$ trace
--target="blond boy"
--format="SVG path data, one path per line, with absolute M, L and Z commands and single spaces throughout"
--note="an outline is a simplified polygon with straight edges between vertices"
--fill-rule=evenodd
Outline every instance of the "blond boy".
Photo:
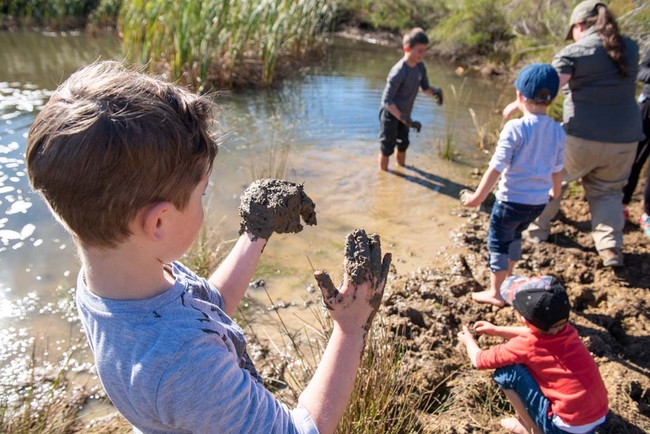
M 347 248 L 372 255 L 354 283 L 347 274 L 339 291 L 320 273 L 334 325 L 325 353 L 312 379 L 299 398 L 299 405 L 290 411 L 268 392 L 247 353 L 243 332 L 230 318 L 243 296 L 271 232 L 286 232 L 285 222 L 274 222 L 272 212 L 264 219 L 272 230 L 262 236 L 244 232 L 228 256 L 208 280 L 200 278 L 176 261 L 189 249 L 203 222 L 202 194 L 206 191 L 219 138 L 213 135 L 213 103 L 174 85 L 128 69 L 115 62 L 100 62 L 77 71 L 56 90 L 30 129 L 26 156 L 29 179 L 76 241 L 82 265 L 78 278 L 76 301 L 82 323 L 89 340 L 101 382 L 115 406 L 137 430 L 146 433 L 333 433 L 346 407 L 364 346 L 366 333 L 382 295 L 390 256 L 381 265 L 379 239 L 358 231 L 348 237 Z M 295 207 L 293 220 L 300 221 L 301 207 Z M 264 203 L 256 203 L 257 213 L 264 212 Z M 243 221 L 242 228 L 255 226 Z

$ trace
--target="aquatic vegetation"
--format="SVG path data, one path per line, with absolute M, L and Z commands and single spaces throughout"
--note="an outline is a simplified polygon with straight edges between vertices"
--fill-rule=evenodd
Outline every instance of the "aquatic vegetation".
M 414 416 L 413 408 L 428 408 L 430 397 L 418 394 L 415 389 L 416 383 L 409 372 L 405 372 L 400 363 L 402 356 L 406 350 L 388 329 L 379 315 L 374 321 L 356 379 L 350 403 L 335 433 L 373 434 L 378 432 L 392 434 L 421 431 L 420 421 Z M 312 287 L 308 287 L 307 299 L 313 318 L 298 331 L 293 331 L 288 328 L 279 310 L 273 309 L 277 317 L 278 342 L 260 338 L 256 332 L 255 325 L 249 324 L 244 312 L 238 311 L 246 327 L 252 356 L 266 380 L 268 386 L 277 397 L 291 407 L 296 405 L 300 394 L 310 380 L 323 353 L 332 327 L 331 321 L 320 304 L 320 293 Z M 272 306 L 274 301 L 269 297 Z
M 283 60 L 304 58 L 316 45 L 319 35 L 329 28 L 332 12 L 331 2 L 327 0 L 269 0 L 261 2 L 250 0 L 203 0 L 198 2 L 186 0 L 177 1 L 163 0 L 150 1 L 136 0 L 126 0 L 122 6 L 119 23 L 124 49 L 130 59 L 137 60 L 155 70 L 164 64 L 170 79 L 193 86 L 203 91 L 209 91 L 211 86 L 231 86 L 251 83 L 267 86 L 272 85 L 277 74 L 277 67 Z
M 445 137 L 437 140 L 438 153 L 443 160 L 454 161 L 458 155 L 456 141 L 457 124 L 459 121 L 459 116 L 461 107 L 467 107 L 470 96 L 470 94 L 465 95 L 464 89 L 467 80 L 466 77 L 458 88 L 452 84 L 450 87 L 451 91 L 451 97 L 447 97 L 444 105 L 446 120 Z

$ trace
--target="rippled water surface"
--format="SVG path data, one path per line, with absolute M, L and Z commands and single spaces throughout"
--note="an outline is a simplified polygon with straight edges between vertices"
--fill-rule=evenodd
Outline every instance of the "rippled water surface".
M 450 210 L 458 206 L 457 195 L 462 186 L 478 181 L 469 179 L 472 168 L 487 158 L 476 146 L 476 132 L 468 108 L 473 108 L 480 123 L 495 118 L 494 112 L 510 96 L 510 90 L 489 82 L 455 76 L 452 66 L 428 58 L 426 62 L 431 83 L 445 91 L 445 105 L 440 107 L 424 95 L 419 95 L 413 116 L 425 126 L 420 134 L 412 133 L 406 168 L 386 173 L 377 171 L 378 108 L 387 73 L 401 55 L 399 50 L 337 39 L 321 66 L 310 68 L 303 78 L 288 81 L 281 89 L 246 91 L 218 98 L 223 110 L 219 121 L 229 133 L 216 160 L 206 202 L 208 210 L 207 225 L 216 229 L 224 241 L 237 237 L 239 196 L 256 175 L 264 174 L 264 166 L 286 164 L 284 178 L 305 184 L 305 190 L 317 204 L 319 224 L 296 235 L 273 236 L 255 277 L 266 279 L 267 289 L 276 303 L 300 305 L 312 282 L 312 265 L 340 277 L 344 235 L 358 227 L 380 234 L 384 250 L 393 252 L 397 271 L 403 273 L 435 263 L 439 248 L 450 244 L 449 232 L 460 223 Z M 4 33 L 0 33 L 0 59 L 4 65 L 0 73 L 0 323 L 7 333 L 23 333 L 47 339 L 54 347 L 67 340 L 71 330 L 66 315 L 50 315 L 51 311 L 66 312 L 69 288 L 73 287 L 79 267 L 72 240 L 48 213 L 46 205 L 30 190 L 25 171 L 24 153 L 28 128 L 54 88 L 74 70 L 97 59 L 122 59 L 118 41 L 111 35 L 93 39 L 77 34 Z M 458 156 L 456 163 L 439 158 L 440 146 L 450 137 Z M 264 305 L 270 304 L 262 289 L 250 289 L 250 296 Z M 255 319 L 264 323 L 264 314 Z

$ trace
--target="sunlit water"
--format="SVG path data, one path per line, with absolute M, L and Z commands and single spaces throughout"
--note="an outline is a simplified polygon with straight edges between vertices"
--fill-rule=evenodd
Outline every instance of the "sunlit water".
M 418 97 L 412 117 L 425 125 L 421 133 L 411 135 L 411 145 L 407 153 L 407 168 L 381 172 L 377 170 L 378 107 L 388 71 L 401 55 L 399 50 L 337 39 L 321 66 L 311 69 L 304 78 L 289 81 L 280 89 L 236 93 L 218 100 L 223 109 L 220 121 L 229 134 L 216 160 L 207 197 L 207 226 L 216 228 L 224 241 L 237 238 L 239 196 L 264 166 L 288 149 L 284 178 L 305 184 L 305 190 L 317 204 L 318 225 L 293 235 L 274 235 L 264 253 L 256 278 L 262 278 L 275 305 L 295 305 L 289 317 L 310 319 L 302 303 L 313 288 L 312 268 L 329 270 L 336 278 L 340 278 L 344 236 L 356 227 L 380 234 L 384 251 L 391 251 L 399 274 L 436 264 L 439 250 L 450 244 L 450 232 L 461 223 L 451 210 L 458 207 L 457 194 L 463 186 L 478 182 L 469 178 L 472 168 L 485 162 L 486 156 L 476 147 L 476 131 L 467 108 L 472 107 L 481 123 L 495 118 L 494 112 L 509 96 L 510 89 L 481 80 L 455 76 L 453 67 L 428 58 L 426 62 L 431 85 L 443 87 L 446 104 L 441 107 L 422 94 Z M 76 34 L 0 33 L 0 59 L 4 67 L 0 71 L 0 317 L 4 353 L 30 352 L 29 345 L 9 345 L 13 336 L 33 336 L 52 352 L 67 348 L 71 329 L 69 318 L 75 314 L 67 294 L 73 285 L 79 268 L 72 240 L 50 215 L 45 204 L 30 188 L 26 177 L 24 155 L 28 128 L 54 88 L 74 70 L 99 58 L 122 59 L 118 42 L 110 35 L 95 40 Z M 251 288 L 248 295 L 262 306 L 254 317 L 258 325 L 267 323 L 269 300 L 263 290 Z M 456 163 L 440 159 L 438 149 L 449 136 L 458 155 Z

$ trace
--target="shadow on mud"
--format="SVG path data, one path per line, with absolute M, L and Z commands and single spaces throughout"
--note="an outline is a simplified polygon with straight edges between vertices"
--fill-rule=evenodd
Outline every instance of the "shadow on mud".
M 430 173 L 411 165 L 406 165 L 405 168 L 413 172 L 415 174 L 410 174 L 394 170 L 390 170 L 389 173 L 400 177 L 406 180 L 434 191 L 448 196 L 454 199 L 458 199 L 461 190 L 469 187 L 465 185 L 457 183 L 448 179 Z

